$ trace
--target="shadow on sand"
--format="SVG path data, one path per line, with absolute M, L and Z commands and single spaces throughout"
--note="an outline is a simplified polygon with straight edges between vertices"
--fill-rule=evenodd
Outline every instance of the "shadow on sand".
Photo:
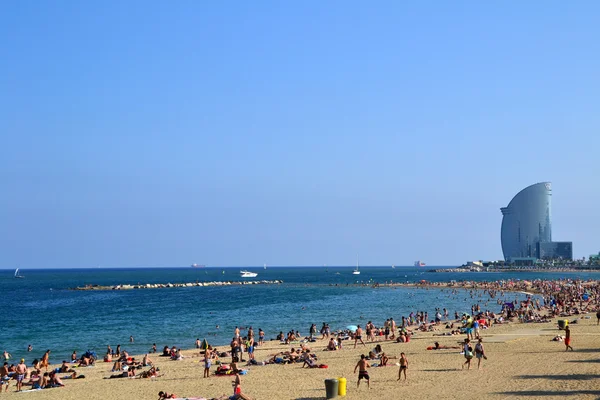
M 548 396 L 560 397 L 563 396 L 582 396 L 584 395 L 589 396 L 591 395 L 596 396 L 600 396 L 600 391 L 596 390 L 580 390 L 566 391 L 544 390 L 530 390 L 526 391 L 518 391 L 496 392 L 496 394 L 504 395 L 509 396 L 514 396 L 520 398 L 527 396 L 535 397 Z
M 599 379 L 600 375 L 594 374 L 563 374 L 561 375 L 525 375 L 517 376 L 518 379 L 540 379 L 561 380 L 582 380 L 580 381 Z

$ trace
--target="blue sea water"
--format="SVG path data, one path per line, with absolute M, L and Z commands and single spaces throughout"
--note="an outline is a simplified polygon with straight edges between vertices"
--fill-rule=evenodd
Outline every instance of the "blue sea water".
M 428 273 L 423 268 L 403 267 L 362 267 L 360 276 L 352 275 L 352 267 L 270 267 L 249 269 L 260 274 L 255 280 L 284 280 L 281 285 L 243 285 L 111 291 L 74 291 L 69 288 L 90 284 L 109 285 L 122 284 L 241 280 L 238 268 L 88 269 L 56 269 L 20 270 L 25 279 L 14 279 L 12 270 L 0 270 L 0 291 L 4 300 L 4 309 L 0 334 L 0 351 L 7 350 L 17 359 L 23 357 L 30 361 L 41 356 L 47 348 L 52 350 L 51 362 L 66 359 L 74 349 L 81 353 L 91 348 L 103 355 L 108 344 L 115 348 L 118 343 L 132 354 L 145 353 L 155 342 L 160 350 L 165 345 L 192 348 L 196 338 L 206 338 L 211 344 L 220 345 L 227 344 L 232 336 L 235 326 L 261 328 L 266 332 L 267 338 L 274 338 L 279 331 L 299 330 L 304 335 L 313 322 L 320 328 L 322 322 L 328 322 L 334 331 L 371 320 L 379 326 L 390 316 L 398 321 L 412 311 L 428 311 L 432 319 L 436 307 L 446 307 L 451 314 L 469 312 L 472 304 L 480 300 L 484 309 L 500 310 L 495 301 L 485 305 L 485 299 L 472 299 L 465 294 L 455 295 L 436 289 L 412 288 L 376 288 L 358 286 L 354 283 L 432 281 L 521 279 L 578 277 L 585 279 L 597 276 L 592 273 L 530 273 L 526 272 L 504 273 Z M 26 349 L 30 343 L 34 351 L 27 354 Z M 129 343 L 130 334 L 134 336 L 135 342 Z

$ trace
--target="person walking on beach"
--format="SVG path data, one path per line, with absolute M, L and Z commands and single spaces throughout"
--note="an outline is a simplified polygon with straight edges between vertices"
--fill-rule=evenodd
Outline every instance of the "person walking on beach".
M 573 351 L 574 351 L 573 347 L 570 345 L 571 341 L 571 334 L 569 326 L 567 325 L 565 328 L 565 339 L 564 341 L 566 348 L 565 352 L 566 350 L 567 352 L 570 348 L 572 352 Z
M 2 390 L 2 386 L 6 386 L 5 388 L 5 392 L 9 391 L 8 390 L 9 382 L 10 379 L 9 374 L 8 363 L 4 361 L 4 365 L 0 368 L 0 393 Z
M 464 369 L 465 365 L 467 365 L 467 369 L 470 369 L 471 364 L 471 360 L 473 357 L 472 348 L 470 345 L 470 341 L 468 338 L 464 340 L 463 350 L 464 356 L 466 360 L 464 364 L 463 362 L 462 368 Z
M 406 372 L 408 368 L 408 361 L 404 352 L 402 352 L 400 358 L 399 363 L 400 365 L 399 370 L 398 381 L 402 379 L 401 378 L 402 372 L 404 372 L 405 382 L 407 379 Z
M 357 388 L 359 387 L 361 379 L 365 379 L 369 388 L 370 388 L 370 378 L 368 373 L 367 368 L 370 368 L 370 366 L 364 354 L 363 354 L 355 367 L 354 372 L 355 374 L 357 369 L 359 369 L 359 372 L 357 384 Z
M 355 339 L 354 348 L 356 348 L 357 343 L 360 339 L 360 341 L 366 348 L 366 344 L 363 342 L 362 337 L 362 333 L 363 333 L 362 329 L 359 324 L 355 333 Z
M 487 360 L 487 356 L 485 355 L 485 351 L 482 342 L 483 339 L 480 337 L 478 340 L 478 342 L 475 347 L 475 355 L 478 361 L 478 365 L 477 366 L 479 370 L 480 368 L 481 360 L 482 358 Z
M 265 335 L 264 331 L 260 328 L 259 329 L 259 346 L 262 346 L 264 343 L 264 339 Z

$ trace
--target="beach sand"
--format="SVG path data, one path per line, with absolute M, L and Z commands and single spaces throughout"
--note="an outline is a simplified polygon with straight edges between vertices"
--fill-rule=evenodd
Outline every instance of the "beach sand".
M 380 342 L 387 355 L 397 356 L 404 351 L 409 359 L 408 381 L 397 382 L 398 366 L 370 368 L 371 390 L 362 381 L 360 389 L 356 388 L 357 374 L 352 373 L 361 353 L 367 353 L 375 344 L 354 348 L 349 341 L 344 341 L 344 350 L 333 352 L 322 351 L 326 341 L 309 344 L 321 363 L 327 364 L 329 369 L 302 369 L 301 364 L 281 365 L 251 366 L 247 375 L 242 376 L 242 390 L 251 398 L 261 400 L 300 399 L 313 400 L 325 398 L 324 379 L 342 377 L 348 380 L 347 399 L 403 398 L 418 399 L 433 397 L 437 400 L 482 397 L 488 399 L 561 399 L 567 397 L 582 399 L 600 398 L 600 374 L 597 369 L 600 362 L 600 329 L 593 314 L 588 314 L 592 319 L 578 319 L 577 324 L 571 324 L 573 352 L 565 352 L 564 343 L 551 341 L 552 337 L 565 332 L 557 330 L 556 323 L 498 325 L 482 332 L 487 358 L 482 362 L 483 370 L 477 370 L 474 358 L 471 370 L 461 370 L 464 359 L 459 350 L 425 350 L 436 341 L 449 346 L 458 345 L 465 335 L 450 337 L 434 337 L 429 333 L 419 333 L 408 343 Z M 0 394 L 1 398 L 40 399 L 157 399 L 160 390 L 176 393 L 180 397 L 215 397 L 232 394 L 232 377 L 218 377 L 202 378 L 203 364 L 197 352 L 189 350 L 182 353 L 189 357 L 179 361 L 170 361 L 156 355 L 151 357 L 166 376 L 153 379 L 102 379 L 110 375 L 111 363 L 98 362 L 96 367 L 78 369 L 87 379 L 65 381 L 66 387 L 49 389 L 26 393 L 15 393 L 15 381 L 11 381 L 10 392 Z M 276 352 L 287 350 L 291 347 L 268 341 L 255 355 L 259 362 Z

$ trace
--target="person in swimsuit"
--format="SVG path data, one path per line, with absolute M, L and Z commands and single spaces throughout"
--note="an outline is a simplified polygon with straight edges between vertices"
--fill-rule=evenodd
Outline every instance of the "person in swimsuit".
M 21 359 L 19 364 L 17 365 L 16 369 L 15 376 L 17 383 L 17 391 L 21 391 L 22 389 L 23 381 L 27 372 L 27 368 L 25 364 L 25 360 Z
M 573 351 L 574 351 L 573 347 L 570 345 L 571 341 L 571 338 L 570 329 L 568 325 L 565 328 L 565 337 L 564 341 L 566 348 L 565 352 L 566 350 L 567 352 L 570 348 L 572 352 Z
M 404 371 L 405 381 L 407 380 L 406 371 L 408 368 L 408 361 L 406 357 L 405 353 L 402 352 L 400 358 L 399 363 L 400 365 L 398 379 L 396 380 L 401 380 L 402 371 L 403 373 Z
M 478 361 L 478 369 L 480 369 L 481 360 L 482 358 L 487 359 L 485 355 L 485 351 L 482 343 L 482 339 L 481 336 L 478 340 L 478 342 L 475 347 L 475 355 Z
M 205 378 L 209 378 L 210 376 L 210 369 L 212 364 L 211 355 L 211 351 L 207 348 L 204 353 L 205 358 L 204 361 L 204 372 L 203 377 Z
M 265 335 L 264 331 L 260 328 L 259 329 L 259 346 L 262 346 L 264 343 L 264 339 Z
M 472 349 L 470 345 L 470 341 L 467 337 L 464 342 L 463 348 L 464 356 L 466 360 L 462 366 L 463 370 L 466 364 L 467 365 L 467 369 L 470 369 L 471 364 L 471 360 L 473 357 Z
M 355 374 L 357 369 L 359 369 L 359 374 L 357 384 L 357 388 L 359 387 L 361 379 L 366 379 L 367 384 L 370 389 L 370 378 L 367 370 L 370 366 L 364 354 L 363 354 L 355 367 L 354 372 Z
M 362 333 L 363 333 L 362 329 L 359 324 L 355 333 L 355 340 L 354 347 L 355 349 L 358 341 L 360 341 L 366 348 L 366 344 L 363 342 L 362 337 Z
M 5 388 L 5 392 L 9 391 L 8 390 L 9 382 L 9 376 L 8 363 L 4 361 L 4 365 L 0 368 L 0 393 L 2 390 L 2 386 L 6 386 Z

